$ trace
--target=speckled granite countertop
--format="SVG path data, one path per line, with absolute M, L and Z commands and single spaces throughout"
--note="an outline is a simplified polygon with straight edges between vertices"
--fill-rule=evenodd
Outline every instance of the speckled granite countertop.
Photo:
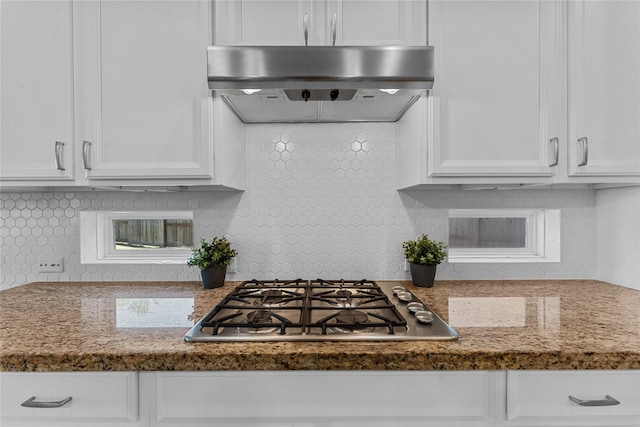
M 370 370 L 617 369 L 640 369 L 640 291 L 589 280 L 553 281 L 437 281 L 433 288 L 419 288 L 400 281 L 459 332 L 461 338 L 455 342 L 377 342 L 355 343 L 336 342 L 242 343 L 185 343 L 183 334 L 237 283 L 229 282 L 222 288 L 205 291 L 198 282 L 118 282 L 34 283 L 0 292 L 0 370 L 6 371 L 285 370 L 330 369 Z M 154 316 L 157 306 L 172 305 L 172 315 Z

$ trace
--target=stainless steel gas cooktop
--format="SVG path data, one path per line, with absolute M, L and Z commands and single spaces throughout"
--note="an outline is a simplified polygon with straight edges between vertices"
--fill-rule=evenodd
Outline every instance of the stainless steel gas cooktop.
M 406 287 L 366 280 L 276 280 L 254 280 L 243 282 L 225 297 L 185 334 L 184 338 L 186 342 L 245 341 L 354 341 L 457 340 L 458 334 L 433 312 Z

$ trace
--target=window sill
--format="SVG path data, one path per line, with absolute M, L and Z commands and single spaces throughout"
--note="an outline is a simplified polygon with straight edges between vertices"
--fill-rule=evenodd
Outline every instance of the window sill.
M 452 264 L 461 263 L 549 263 L 560 262 L 560 258 L 553 258 L 537 255 L 506 255 L 484 256 L 472 256 L 460 255 L 458 256 L 452 255 L 450 251 L 447 261 Z

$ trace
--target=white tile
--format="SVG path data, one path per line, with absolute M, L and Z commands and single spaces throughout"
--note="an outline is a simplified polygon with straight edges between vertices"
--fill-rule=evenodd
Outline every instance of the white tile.
M 451 265 L 446 262 L 439 266 L 437 279 L 554 278 L 591 278 L 595 276 L 595 191 L 589 190 L 468 191 L 395 191 L 395 125 L 380 123 L 323 125 L 305 124 L 247 125 L 246 130 L 246 191 L 237 193 L 190 192 L 182 193 L 71 192 L 61 193 L 12 193 L 0 195 L 0 237 L 2 241 L 2 289 L 41 279 L 33 262 L 40 254 L 55 254 L 65 257 L 65 273 L 49 280 L 200 280 L 197 269 L 186 266 L 80 265 L 77 219 L 78 210 L 169 209 L 194 209 L 194 238 L 226 235 L 240 252 L 233 280 L 269 277 L 402 279 L 410 276 L 403 269 L 402 242 L 425 233 L 438 240 L 447 240 L 447 210 L 455 208 L 520 207 L 543 207 L 561 209 L 563 217 L 562 263 L 540 265 Z

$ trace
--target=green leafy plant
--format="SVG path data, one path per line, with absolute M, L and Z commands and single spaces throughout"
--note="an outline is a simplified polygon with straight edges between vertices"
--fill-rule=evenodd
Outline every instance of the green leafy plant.
M 447 246 L 442 242 L 430 240 L 426 234 L 422 234 L 419 239 L 414 241 L 412 240 L 403 242 L 403 246 L 405 258 L 412 264 L 429 265 L 435 265 L 440 264 L 447 255 Z
M 208 242 L 203 239 L 202 238 L 200 247 L 192 249 L 192 253 L 186 262 L 190 266 L 196 266 L 202 270 L 211 266 L 228 266 L 233 258 L 237 255 L 236 250 L 231 248 L 230 242 L 224 237 L 214 237 L 212 241 Z

